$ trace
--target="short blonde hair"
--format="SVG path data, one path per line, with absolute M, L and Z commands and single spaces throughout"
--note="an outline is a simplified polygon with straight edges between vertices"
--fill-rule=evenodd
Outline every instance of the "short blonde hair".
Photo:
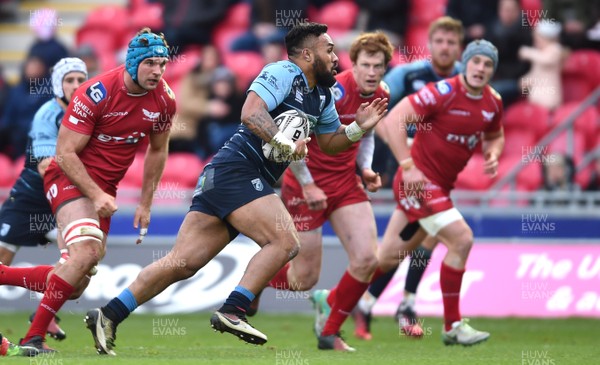
M 436 31 L 441 30 L 452 32 L 456 33 L 459 37 L 459 40 L 461 44 L 464 42 L 464 28 L 462 22 L 459 20 L 448 16 L 444 16 L 437 19 L 431 23 L 429 28 L 428 37 L 429 41 L 431 41 L 433 35 Z

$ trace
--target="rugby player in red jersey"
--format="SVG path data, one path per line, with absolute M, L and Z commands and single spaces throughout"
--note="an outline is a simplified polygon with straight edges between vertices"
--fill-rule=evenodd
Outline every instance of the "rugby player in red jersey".
M 392 241 L 387 245 L 382 245 L 378 255 L 380 271 L 385 272 L 397 266 L 406 252 L 412 252 L 428 233 L 447 246 L 448 251 L 441 265 L 440 280 L 444 306 L 444 327 L 442 333 L 443 342 L 448 345 L 458 344 L 471 345 L 487 340 L 489 333 L 476 330 L 468 324 L 468 320 L 461 317 L 459 307 L 461 283 L 470 249 L 473 243 L 472 231 L 449 197 L 459 172 L 464 168 L 480 141 L 485 159 L 483 170 L 493 178 L 497 173 L 499 157 L 504 145 L 504 136 L 501 123 L 503 107 L 500 95 L 488 85 L 498 64 L 498 55 L 496 47 L 486 40 L 476 40 L 468 44 L 462 55 L 463 71 L 458 75 L 448 79 L 429 84 L 418 92 L 406 97 L 390 111 L 389 115 L 384 121 L 390 147 L 401 168 L 401 178 L 397 176 L 394 187 L 398 192 L 398 207 L 390 219 L 388 227 L 408 219 L 408 226 L 395 228 L 404 233 L 411 231 L 412 237 L 398 244 Z M 406 123 L 428 123 L 430 127 L 426 132 L 418 128 L 412 147 L 407 146 Z
M 133 226 L 140 229 L 140 243 L 147 230 L 150 219 L 150 209 L 154 190 L 160 179 L 168 153 L 168 139 L 171 122 L 176 106 L 174 94 L 162 77 L 165 71 L 169 50 L 163 36 L 152 33 L 149 28 L 143 28 L 129 43 L 126 60 L 126 64 L 89 80 L 77 89 L 68 107 L 59 130 L 55 158 L 47 168 L 44 178 L 44 192 L 56 217 L 57 225 L 69 252 L 70 258 L 55 270 L 46 284 L 46 275 L 36 275 L 36 267 L 30 268 L 30 274 L 21 271 L 14 273 L 37 288 L 43 288 L 44 295 L 28 332 L 20 344 L 37 348 L 40 353 L 53 352 L 45 343 L 46 328 L 56 313 L 82 283 L 87 283 L 86 276 L 104 256 L 111 217 L 117 210 L 115 199 L 118 184 L 133 161 L 140 143 L 148 137 L 149 143 L 144 164 L 144 176 L 140 203 L 135 212 Z M 13 268 L 3 267 L 4 275 L 9 275 Z

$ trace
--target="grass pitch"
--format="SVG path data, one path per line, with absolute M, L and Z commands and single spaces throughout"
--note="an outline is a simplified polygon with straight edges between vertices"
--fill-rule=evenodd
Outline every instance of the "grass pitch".
M 401 335 L 395 322 L 389 317 L 375 318 L 373 325 L 374 340 L 367 342 L 353 338 L 353 325 L 351 321 L 345 325 L 345 336 L 349 344 L 358 350 L 354 353 L 343 353 L 317 350 L 315 337 L 312 332 L 312 315 L 281 315 L 261 313 L 250 320 L 252 324 L 268 335 L 269 341 L 263 346 L 248 345 L 229 334 L 214 333 L 209 324 L 210 313 L 165 316 L 148 314 L 131 316 L 118 328 L 116 346 L 117 357 L 100 356 L 96 354 L 91 335 L 85 327 L 82 314 L 61 313 L 61 326 L 67 333 L 67 339 L 61 343 L 48 338 L 48 344 L 61 352 L 57 354 L 32 358 L 2 358 L 3 363 L 38 365 L 115 364 L 246 364 L 295 365 L 407 364 L 541 364 L 548 365 L 571 364 L 600 364 L 600 320 L 579 318 L 548 320 L 509 318 L 501 319 L 475 318 L 470 322 L 475 328 L 491 332 L 491 338 L 485 343 L 471 347 L 444 346 L 440 340 L 441 318 L 425 318 L 422 323 L 426 334 L 423 339 L 417 340 Z M 28 313 L 0 313 L 0 332 L 15 342 L 27 331 Z

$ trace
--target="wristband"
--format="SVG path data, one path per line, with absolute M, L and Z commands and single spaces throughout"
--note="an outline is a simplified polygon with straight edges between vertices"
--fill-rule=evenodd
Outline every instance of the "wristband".
M 361 139 L 365 132 L 358 124 L 356 121 L 355 121 L 345 127 L 345 133 L 348 139 L 353 142 L 356 142 Z
M 280 151 L 280 155 L 285 156 L 289 156 L 295 151 L 296 147 L 295 143 L 287 137 L 280 131 L 275 134 L 269 143 Z
M 413 167 L 415 166 L 412 158 L 410 157 L 400 161 L 400 165 L 403 170 L 404 171 L 408 170 Z

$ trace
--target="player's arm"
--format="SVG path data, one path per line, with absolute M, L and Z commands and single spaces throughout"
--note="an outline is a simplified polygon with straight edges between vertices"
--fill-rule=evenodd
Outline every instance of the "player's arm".
M 153 133 L 149 134 L 149 145 L 147 149 L 144 161 L 144 171 L 140 204 L 136 209 L 134 216 L 134 228 L 140 228 L 140 235 L 136 243 L 141 243 L 147 231 L 150 221 L 150 214 L 153 196 L 162 175 L 168 155 L 168 150 L 169 132 Z
M 304 159 L 292 162 L 289 167 L 292 171 L 297 180 L 302 187 L 304 198 L 310 210 L 321 210 L 327 208 L 327 196 L 316 184 L 308 167 Z
M 375 148 L 374 131 L 372 130 L 362 138 L 358 151 L 356 162 L 364 182 L 366 183 L 367 190 L 371 192 L 376 192 L 381 186 L 381 180 L 380 175 L 372 170 L 372 165 L 374 150 Z
M 499 164 L 498 160 L 503 150 L 505 142 L 503 128 L 498 131 L 494 132 L 488 132 L 484 133 L 483 137 L 482 146 L 482 151 L 484 155 L 485 160 L 484 165 L 484 172 L 494 178 L 497 174 Z
M 78 155 L 87 144 L 91 136 L 73 131 L 61 125 L 58 136 L 56 151 L 56 162 L 73 184 L 86 196 L 93 201 L 96 211 L 100 217 L 109 217 L 116 211 L 117 207 L 113 197 L 103 191 L 93 180 L 88 173 L 84 165 Z
M 322 151 L 330 155 L 334 155 L 347 149 L 354 143 L 361 139 L 364 134 L 376 126 L 386 113 L 388 104 L 387 99 L 378 98 L 369 103 L 363 103 L 358 109 L 356 113 L 356 121 L 348 125 L 340 125 L 334 133 L 323 133 L 317 134 L 317 141 Z
M 48 157 L 43 159 L 38 163 L 37 168 L 38 172 L 43 179 L 44 176 L 46 171 L 50 164 L 52 160 L 52 158 L 50 157 Z
M 306 155 L 307 151 L 306 144 L 309 139 L 302 140 L 295 143 L 280 132 L 278 128 L 269 113 L 267 105 L 263 99 L 255 92 L 251 90 L 248 92 L 246 100 L 242 108 L 241 117 L 241 121 L 256 135 L 264 141 L 281 150 L 281 154 L 285 156 L 294 154 L 298 159 Z

